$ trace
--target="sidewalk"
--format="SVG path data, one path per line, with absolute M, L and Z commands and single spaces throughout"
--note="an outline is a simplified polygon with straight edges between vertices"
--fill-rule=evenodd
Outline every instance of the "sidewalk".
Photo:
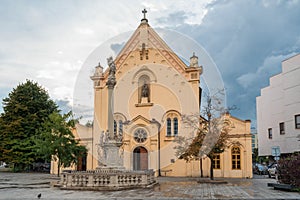
M 47 174 L 25 173 L 0 173 L 0 199 L 35 199 L 40 192 L 42 195 L 41 199 L 192 199 L 190 198 L 199 199 L 300 199 L 300 193 L 280 191 L 267 187 L 267 182 L 276 182 L 276 179 L 270 179 L 264 176 L 257 176 L 253 179 L 215 179 L 220 180 L 227 181 L 227 184 L 197 183 L 198 178 L 186 178 L 160 177 L 156 180 L 160 183 L 151 189 L 138 189 L 108 192 L 88 191 L 80 191 L 62 190 L 50 186 L 51 182 L 60 180 L 55 176 Z

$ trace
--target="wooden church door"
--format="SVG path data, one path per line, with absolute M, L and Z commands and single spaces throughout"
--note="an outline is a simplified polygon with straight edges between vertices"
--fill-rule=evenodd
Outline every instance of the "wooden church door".
M 148 170 L 148 151 L 143 147 L 138 147 L 134 149 L 133 154 L 133 169 L 136 170 Z

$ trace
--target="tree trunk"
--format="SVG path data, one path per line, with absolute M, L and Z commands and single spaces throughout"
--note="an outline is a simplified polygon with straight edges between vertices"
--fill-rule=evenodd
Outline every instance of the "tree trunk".
M 61 163 L 60 165 L 60 160 L 58 158 L 58 178 L 60 174 L 60 169 Z
M 210 179 L 213 180 L 214 180 L 213 169 L 213 159 L 210 157 L 209 156 L 210 162 Z
M 203 178 L 203 169 L 202 162 L 202 158 L 200 158 L 200 174 L 201 172 L 200 177 Z

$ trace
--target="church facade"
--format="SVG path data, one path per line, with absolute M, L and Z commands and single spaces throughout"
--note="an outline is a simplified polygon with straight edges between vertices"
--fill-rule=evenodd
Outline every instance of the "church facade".
M 198 65 L 198 57 L 191 54 L 190 64 L 186 65 L 168 46 L 150 26 L 144 15 L 139 26 L 114 60 L 116 84 L 111 95 L 108 88 L 109 70 L 104 71 L 100 65 L 95 68 L 95 72 L 91 79 L 94 84 L 94 121 L 92 127 L 78 125 L 74 131 L 75 135 L 88 149 L 88 154 L 79 161 L 78 165 L 73 168 L 79 170 L 89 170 L 106 165 L 104 158 L 106 153 L 100 145 L 108 136 L 109 125 L 113 126 L 113 135 L 117 138 L 121 138 L 122 144 L 120 148 L 119 155 L 122 161 L 120 165 L 129 170 L 154 170 L 156 175 L 167 176 L 200 176 L 200 170 L 204 176 L 209 176 L 210 163 L 208 158 L 203 158 L 201 163 L 197 160 L 189 162 L 179 159 L 174 148 L 177 144 L 175 141 L 178 136 L 195 135 L 195 130 L 184 125 L 181 120 L 181 116 L 191 114 L 200 116 L 201 98 L 200 77 L 202 73 L 202 67 Z M 230 139 L 233 145 L 220 154 L 216 155 L 214 161 L 214 177 L 252 177 L 252 163 L 250 121 L 237 119 L 227 114 L 228 119 L 230 119 L 232 128 L 230 134 Z M 52 165 L 51 173 L 56 173 L 56 166 Z M 113 112 L 113 119 L 109 119 L 109 112 Z

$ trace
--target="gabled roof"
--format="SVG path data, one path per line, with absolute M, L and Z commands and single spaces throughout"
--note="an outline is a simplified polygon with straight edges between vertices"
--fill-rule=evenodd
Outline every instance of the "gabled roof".
M 182 71 L 183 72 L 187 67 L 185 64 L 172 50 L 155 31 L 151 28 L 146 19 L 142 19 L 141 23 L 128 41 L 118 55 L 115 60 L 116 65 L 118 70 L 120 67 L 128 57 L 132 51 L 142 50 L 142 45 L 145 44 L 146 49 L 155 49 L 159 51 L 161 55 L 173 65 L 178 71 Z

